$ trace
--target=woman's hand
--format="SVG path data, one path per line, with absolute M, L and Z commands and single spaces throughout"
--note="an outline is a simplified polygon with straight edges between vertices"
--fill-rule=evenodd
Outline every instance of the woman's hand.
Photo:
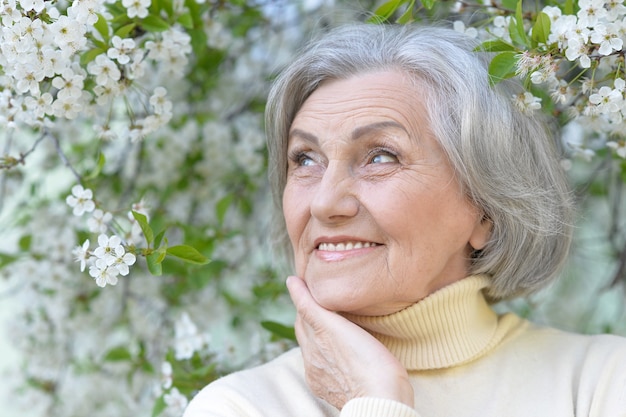
M 305 367 L 306 380 L 312 392 L 340 410 L 349 400 L 359 397 L 374 397 L 395 400 L 413 407 L 413 390 L 409 382 L 407 371 L 389 351 L 386 347 L 363 329 L 336 313 L 326 310 L 315 302 L 303 280 L 292 275 L 287 281 L 287 286 L 297 311 L 295 329 L 298 342 L 301 348 Z

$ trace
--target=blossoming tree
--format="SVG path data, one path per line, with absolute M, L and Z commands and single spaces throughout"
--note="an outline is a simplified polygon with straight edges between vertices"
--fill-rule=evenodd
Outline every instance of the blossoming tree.
M 279 269 L 271 254 L 270 224 L 271 210 L 265 176 L 266 158 L 261 120 L 267 84 L 314 27 L 365 15 L 374 24 L 443 20 L 482 42 L 482 49 L 494 53 L 490 69 L 492 82 L 519 75 L 527 90 L 512 99 L 525 111 L 546 111 L 563 133 L 564 163 L 581 195 L 581 210 L 609 208 L 597 226 L 604 230 L 602 251 L 614 267 L 598 285 L 617 286 L 626 274 L 626 247 L 619 217 L 626 155 L 626 110 L 623 42 L 626 38 L 626 8 L 621 1 L 585 0 L 533 4 L 512 0 L 478 2 L 394 0 L 365 6 L 371 11 L 345 12 L 348 4 L 319 1 L 185 0 L 0 0 L 0 232 L 0 273 L 7 289 L 0 296 L 18 301 L 8 328 L 25 360 L 14 372 L 16 397 L 36 415 L 179 415 L 190 397 L 206 383 L 224 373 L 268 358 L 293 343 L 293 331 L 287 324 L 291 313 Z M 613 310 L 594 320 L 580 321 L 591 311 L 578 304 L 579 315 L 567 307 L 569 324 L 579 330 L 626 331 L 614 323 L 625 313 Z M 518 311 L 541 319 L 548 311 L 529 299 L 513 305 Z M 597 297 L 615 297 L 616 291 L 595 287 Z M 565 310 L 557 297 L 544 303 Z M 573 262 L 572 277 L 586 274 Z

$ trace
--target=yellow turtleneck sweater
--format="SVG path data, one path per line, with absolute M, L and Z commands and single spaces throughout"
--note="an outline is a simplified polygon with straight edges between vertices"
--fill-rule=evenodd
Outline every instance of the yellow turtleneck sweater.
M 491 309 L 481 293 L 488 284 L 486 276 L 472 276 L 437 291 L 416 304 L 395 314 L 377 317 L 345 316 L 367 330 L 385 345 L 407 368 L 415 395 L 415 410 L 394 401 L 366 397 L 353 399 L 340 411 L 312 395 L 306 385 L 300 351 L 295 349 L 262 366 L 229 375 L 205 387 L 191 402 L 183 417 L 320 417 L 324 416 L 363 417 L 626 417 L 626 339 L 610 335 L 584 336 L 536 326 L 511 314 L 499 316 Z

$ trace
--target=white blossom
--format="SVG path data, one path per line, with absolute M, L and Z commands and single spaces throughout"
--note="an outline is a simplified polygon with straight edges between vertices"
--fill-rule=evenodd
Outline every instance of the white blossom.
M 116 262 L 117 258 L 116 257 L 118 252 L 121 252 L 123 255 L 124 250 L 120 236 L 114 235 L 110 236 L 110 237 L 105 234 L 100 234 L 98 237 L 98 247 L 94 250 L 93 254 L 99 259 L 103 259 L 105 261 L 105 265 L 109 266 Z
M 177 360 L 190 359 L 196 351 L 204 347 L 206 343 L 206 337 L 199 333 L 196 326 L 187 313 L 183 313 L 180 318 L 175 324 L 175 338 L 174 342 L 175 356 Z
M 618 142 L 614 141 L 610 141 L 606 143 L 607 147 L 608 147 L 613 150 L 620 157 L 624 159 L 626 159 L 626 141 L 623 141 L 623 140 Z
M 20 0 L 20 5 L 24 11 L 33 11 L 37 13 L 39 13 L 44 9 L 45 5 L 43 0 Z
M 136 45 L 134 40 L 130 38 L 123 39 L 116 35 L 111 40 L 113 46 L 107 50 L 107 56 L 112 59 L 117 60 L 120 64 L 124 65 L 130 63 L 130 57 Z
M 53 113 L 51 104 L 53 100 L 52 94 L 46 92 L 40 95 L 25 97 L 24 100 L 24 104 L 29 111 L 38 119 L 43 119 L 46 115 L 50 115 Z
M 122 4 L 127 10 L 127 14 L 129 18 L 139 17 L 140 18 L 145 18 L 148 14 L 148 8 L 151 4 L 151 0 L 122 0 Z
M 54 116 L 69 119 L 75 119 L 82 110 L 84 109 L 82 105 L 81 100 L 75 97 L 70 95 L 66 95 L 65 97 L 58 97 L 52 104 L 52 112 Z
M 170 410 L 174 414 L 182 415 L 188 404 L 188 400 L 185 396 L 180 393 L 176 387 L 173 387 L 168 393 L 164 394 L 164 400 Z
M 600 45 L 598 52 L 601 55 L 609 55 L 614 51 L 620 51 L 623 45 L 623 41 L 619 36 L 619 27 L 615 24 L 607 24 L 609 25 L 597 24 L 591 33 L 590 39 L 592 43 Z
M 588 46 L 576 38 L 572 38 L 568 40 L 566 52 L 566 56 L 569 61 L 574 61 L 578 58 L 581 68 L 590 68 L 591 62 L 589 55 L 589 50 Z
M 513 100 L 517 107 L 524 112 L 530 112 L 541 108 L 541 98 L 535 97 L 532 93 L 528 92 L 524 92 L 513 96 Z
M 115 248 L 115 252 L 112 256 L 107 259 L 107 266 L 117 269 L 118 273 L 123 276 L 129 275 L 129 267 L 135 264 L 136 258 L 134 254 L 125 251 L 125 249 L 120 245 Z
M 453 29 L 458 32 L 463 33 L 472 38 L 477 38 L 478 36 L 478 32 L 476 28 L 472 27 L 466 27 L 465 23 L 464 22 L 460 20 L 456 20 L 453 24 Z
M 16 0 L 5 0 L 0 3 L 0 8 L 2 19 L 2 25 L 6 27 L 10 27 L 13 22 L 18 21 L 22 17 L 22 13 L 18 10 Z
M 61 15 L 56 21 L 49 25 L 55 43 L 61 50 L 68 54 L 72 54 L 83 49 L 86 45 L 87 41 L 84 35 L 86 34 L 86 29 L 85 25 L 78 22 L 65 15 Z
M 98 14 L 102 9 L 102 5 L 106 2 L 102 0 L 74 0 L 69 8 L 67 12 L 69 17 L 82 24 L 93 26 L 98 20 Z
M 596 25 L 599 19 L 601 19 L 605 17 L 607 13 L 606 9 L 604 7 L 604 0 L 579 0 L 578 5 L 580 9 L 577 14 L 577 16 L 582 25 L 588 27 L 592 27 Z
M 104 234 L 108 229 L 108 225 L 113 218 L 112 214 L 108 212 L 105 212 L 99 209 L 93 210 L 93 212 L 91 217 L 87 220 L 87 226 L 90 232 L 95 233 Z
M 161 366 L 161 387 L 166 390 L 171 388 L 172 386 L 172 380 L 173 374 L 172 376 L 173 371 L 171 363 L 167 361 L 164 361 Z
M 86 239 L 82 246 L 78 246 L 74 248 L 73 253 L 76 259 L 76 262 L 80 262 L 80 271 L 83 272 L 90 257 L 89 250 L 90 240 Z
M 87 65 L 87 71 L 91 74 L 96 76 L 96 83 L 101 86 L 107 86 L 120 80 L 121 72 L 115 63 L 104 54 L 100 54 L 91 62 Z
M 158 114 L 171 113 L 172 107 L 173 107 L 172 102 L 166 99 L 167 91 L 164 87 L 159 86 L 155 88 L 153 94 L 150 98 L 149 101 L 155 113 Z
M 623 94 L 619 91 L 611 88 L 607 86 L 602 86 L 597 92 L 590 95 L 588 101 L 596 106 L 596 111 L 601 114 L 603 113 L 616 112 L 620 110 L 623 102 Z
M 605 7 L 607 11 L 606 20 L 612 22 L 622 17 L 626 14 L 626 7 L 624 4 L 623 0 L 609 0 L 605 2 Z
M 59 76 L 55 77 L 52 81 L 52 85 L 58 89 L 57 98 L 70 100 L 73 99 L 79 99 L 83 92 L 84 80 L 84 76 L 76 73 L 70 68 L 65 68 Z
M 561 79 L 558 84 L 554 88 L 551 94 L 554 101 L 560 104 L 564 105 L 570 103 L 573 99 L 575 95 L 575 91 L 570 85 L 569 83 Z
M 105 287 L 107 284 L 112 285 L 116 285 L 118 281 L 117 276 L 119 272 L 118 272 L 117 268 L 113 268 L 106 265 L 103 261 L 103 259 L 97 259 L 95 263 L 90 266 L 89 273 L 95 280 L 97 285 L 100 287 Z
M 71 191 L 71 195 L 67 196 L 66 202 L 69 206 L 73 208 L 73 214 L 76 216 L 82 216 L 86 212 L 92 212 L 95 208 L 95 204 L 92 199 L 93 199 L 93 192 L 89 189 L 84 189 L 82 185 L 79 184 L 72 187 Z

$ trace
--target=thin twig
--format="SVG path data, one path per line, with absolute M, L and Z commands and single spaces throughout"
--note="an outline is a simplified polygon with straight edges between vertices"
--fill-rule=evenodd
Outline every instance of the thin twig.
M 626 245 L 624 245 L 620 252 L 618 260 L 618 267 L 615 273 L 611 282 L 608 287 L 609 288 L 615 287 L 620 281 L 626 278 Z
M 29 150 L 23 153 L 20 153 L 20 158 L 15 158 L 6 156 L 1 159 L 3 162 L 0 163 L 0 169 L 10 169 L 19 164 L 24 165 L 26 159 L 37 147 L 42 140 L 46 137 L 47 133 L 44 131 L 38 139 L 37 139 Z
M 8 174 L 7 171 L 2 171 L 0 179 L 0 211 L 1 213 L 4 206 L 6 191 Z M 8 155 L 13 141 L 13 130 L 9 130 L 7 133 L 7 140 L 6 145 L 3 152 L 3 155 Z
M 57 137 L 46 130 L 44 134 L 49 137 L 53 142 L 55 146 L 57 153 L 63 162 L 70 170 L 76 178 L 79 183 L 82 182 L 82 178 L 78 172 L 74 168 L 67 157 L 64 152 L 61 148 L 60 143 Z

